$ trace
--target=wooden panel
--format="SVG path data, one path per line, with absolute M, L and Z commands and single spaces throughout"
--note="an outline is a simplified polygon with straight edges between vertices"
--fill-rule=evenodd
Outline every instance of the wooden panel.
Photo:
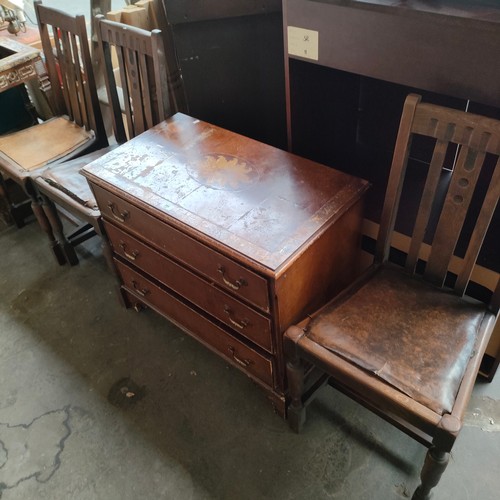
M 209 283 L 127 234 L 110 224 L 105 222 L 105 229 L 114 252 L 141 269 L 171 289 L 224 323 L 229 327 L 268 351 L 272 353 L 271 330 L 270 319 L 262 315 L 216 288 Z
M 412 8 L 412 1 L 400 5 L 384 6 L 349 0 L 314 1 L 300 0 L 286 0 L 285 5 L 285 24 L 319 32 L 319 64 L 349 72 L 496 106 L 500 106 L 500 66 L 497 62 L 500 45 L 500 9 L 493 7 L 482 17 L 476 12 L 466 12 L 461 16 L 439 4 L 432 13 Z M 407 61 L 425 61 L 425 66 L 409 63 Z M 426 2 L 426 9 L 431 10 L 433 2 Z
M 281 10 L 281 0 L 262 0 L 258 1 L 240 0 L 213 0 L 209 2 L 201 2 L 197 0 L 157 0 L 157 2 L 165 5 L 170 22 L 174 24 L 181 23 L 213 19 L 221 19 L 231 17 L 252 15 L 269 13 Z
M 230 335 L 221 328 L 166 291 L 157 286 L 139 274 L 120 262 L 115 262 L 122 277 L 125 288 L 132 297 L 131 303 L 139 302 L 150 306 L 209 347 L 217 352 L 232 364 L 242 369 L 248 374 L 258 379 L 269 387 L 273 387 L 273 371 L 271 359 L 257 352 Z
M 327 228 L 320 238 L 310 244 L 307 250 L 300 254 L 290 267 L 286 268 L 278 277 L 276 285 L 277 305 L 279 311 L 280 331 L 283 331 L 291 325 L 305 318 L 307 314 L 312 313 L 353 281 L 360 271 L 358 267 L 358 258 L 361 230 L 363 205 L 361 201 L 338 221 Z
M 208 248 L 200 242 L 190 237 L 173 227 L 162 222 L 133 205 L 97 186 L 92 186 L 103 217 L 112 221 L 121 228 L 133 233 L 163 252 L 204 275 L 223 288 L 255 305 L 265 311 L 269 311 L 268 285 L 266 279 L 241 266 L 232 260 Z

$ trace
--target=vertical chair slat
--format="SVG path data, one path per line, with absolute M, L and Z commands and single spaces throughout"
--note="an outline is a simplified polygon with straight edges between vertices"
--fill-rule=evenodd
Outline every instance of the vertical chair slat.
M 375 253 L 375 261 L 378 262 L 385 260 L 388 254 L 390 245 L 390 237 L 394 227 L 397 209 L 405 176 L 411 140 L 411 128 L 417 104 L 421 101 L 419 96 L 413 95 L 408 97 L 405 102 L 399 129 L 385 198 L 382 213 L 379 232 Z
M 418 212 L 406 264 L 407 272 L 414 273 L 419 253 L 425 234 L 430 217 L 434 198 L 438 187 L 443 165 L 449 143 L 445 140 L 438 140 L 435 146 L 426 181 L 422 198 Z
M 74 90 L 76 97 L 77 105 L 81 119 L 81 123 L 88 131 L 89 127 L 89 124 L 85 102 L 84 81 L 84 76 L 86 76 L 80 62 L 78 43 L 76 35 L 72 34 L 70 36 L 71 45 L 74 56 L 74 69 L 75 81 Z
M 63 53 L 62 45 L 61 32 L 58 28 L 54 26 L 53 29 L 53 34 L 59 67 L 59 71 L 57 77 L 57 81 L 60 82 L 60 92 L 62 93 L 65 105 L 65 113 L 67 113 L 70 119 L 73 120 L 73 114 L 70 99 L 67 91 L 68 85 L 67 76 L 65 70 L 66 66 L 65 57 Z
M 470 239 L 468 248 L 464 260 L 463 268 L 459 274 L 455 286 L 455 291 L 460 295 L 464 294 L 482 245 L 485 236 L 494 213 L 497 206 L 500 194 L 500 157 L 497 161 L 494 172 L 479 215 L 476 222 L 473 233 Z
M 147 130 L 155 124 L 153 117 L 153 110 L 155 103 L 152 102 L 152 98 L 156 93 L 154 78 L 150 71 L 150 66 L 147 60 L 147 56 L 143 54 L 138 54 L 140 72 L 143 95 L 142 99 L 143 103 L 145 126 Z M 152 88 L 154 92 L 150 92 Z M 152 75 L 154 79 L 151 79 Z
M 40 31 L 40 37 L 43 51 L 45 55 L 46 63 L 50 81 L 54 82 L 58 81 L 57 71 L 52 51 L 52 47 L 50 43 L 49 27 L 44 22 L 43 24 L 38 20 Z M 55 113 L 61 113 L 65 112 L 65 104 L 59 85 L 53 85 L 50 90 L 49 99 L 51 105 Z M 38 11 L 36 11 L 37 15 L 38 18 Z
M 156 70 L 150 80 L 155 82 L 155 90 L 154 97 L 151 101 L 155 103 L 155 109 L 158 115 L 156 119 L 158 122 L 163 120 L 177 110 L 175 107 L 171 107 L 170 102 L 170 85 L 168 79 L 170 75 L 167 69 L 167 53 L 173 59 L 175 52 L 172 47 L 170 50 L 164 50 L 164 46 L 161 32 L 158 30 L 151 31 L 151 43 L 152 55 L 151 62 L 156 61 Z M 182 92 L 185 92 L 182 83 L 182 78 L 179 71 L 179 86 L 182 87 Z M 173 48 L 173 39 L 169 39 Z M 167 75 L 167 79 L 161 77 L 161 75 Z M 185 102 L 184 111 L 188 110 Z
M 129 85 L 126 69 L 125 56 L 123 48 L 119 45 L 116 45 L 116 49 L 117 57 L 122 88 L 124 100 L 125 113 L 127 122 L 128 134 L 130 137 L 134 137 L 136 135 L 134 125 L 132 119 L 132 112 L 130 100 Z
M 71 111 L 71 118 L 80 126 L 83 124 L 78 100 L 78 95 L 76 92 L 75 65 L 74 60 L 79 56 L 72 53 L 68 32 L 61 30 L 61 35 L 64 63 L 63 72 L 66 76 L 66 87 L 65 91 L 68 96 L 68 99 L 70 103 Z
M 134 127 L 134 135 L 137 135 L 145 131 L 144 115 L 142 98 L 141 85 L 140 71 L 137 56 L 137 50 L 131 49 L 125 49 L 125 53 L 126 69 L 129 80 L 129 90 L 132 102 L 132 107 Z
M 98 36 L 98 46 L 100 50 L 104 65 L 104 74 L 105 84 L 111 110 L 113 129 L 116 141 L 120 144 L 124 143 L 127 139 L 123 121 L 121 117 L 121 109 L 118 95 L 115 75 L 113 70 L 112 57 L 112 48 L 109 42 L 110 32 L 108 28 L 101 29 L 100 20 L 105 17 L 99 14 L 96 18 Z
M 449 263 L 452 256 L 462 228 L 485 156 L 484 150 L 489 138 L 484 134 L 477 131 L 467 139 L 469 143 L 473 144 L 476 148 L 463 145 L 460 150 L 457 162 L 455 166 L 433 241 L 431 254 L 427 264 L 424 277 L 441 287 L 445 279 Z

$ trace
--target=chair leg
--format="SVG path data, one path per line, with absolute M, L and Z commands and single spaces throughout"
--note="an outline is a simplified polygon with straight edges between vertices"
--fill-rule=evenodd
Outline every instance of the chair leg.
M 7 204 L 10 218 L 15 224 L 18 229 L 20 229 L 25 226 L 25 221 L 28 217 L 32 215 L 31 204 L 31 199 L 29 198 L 23 200 L 16 204 L 9 193 L 9 188 L 4 178 L 0 172 L 0 196 L 3 196 Z
M 421 480 L 421 483 L 415 491 L 412 497 L 412 500 L 429 500 L 432 494 L 431 491 L 438 483 L 442 475 L 448 464 L 450 455 L 449 452 L 443 451 L 433 446 L 428 450 L 420 476 Z
M 51 225 L 39 201 L 35 197 L 31 197 L 31 206 L 34 214 L 42 230 L 46 233 L 49 240 L 49 244 L 55 256 L 57 261 L 60 265 L 64 265 L 66 262 L 65 256 L 63 250 L 54 236 Z
M 56 208 L 53 202 L 45 196 L 42 196 L 42 208 L 50 224 L 52 230 L 61 248 L 67 262 L 72 266 L 78 264 L 78 258 L 73 245 L 69 242 L 64 234 L 63 225 Z

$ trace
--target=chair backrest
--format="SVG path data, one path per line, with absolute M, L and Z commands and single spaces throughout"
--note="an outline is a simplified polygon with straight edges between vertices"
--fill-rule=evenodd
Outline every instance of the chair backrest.
M 143 132 L 164 119 L 170 116 L 170 111 L 163 44 L 160 30 L 148 31 L 120 23 L 107 20 L 101 15 L 96 17 L 96 21 L 100 55 L 104 63 L 104 73 L 107 93 L 112 112 L 114 134 L 118 143 L 124 143 L 127 139 L 127 130 L 129 139 Z M 115 56 L 121 85 L 118 86 L 113 68 Z M 123 98 L 123 109 L 120 103 L 119 89 L 121 89 Z M 126 118 L 126 129 L 124 124 L 122 110 Z
M 93 130 L 104 146 L 107 142 L 105 130 L 99 105 L 89 49 L 85 20 L 84 15 L 71 16 L 61 11 L 42 5 L 41 1 L 37 0 L 34 4 L 48 73 L 51 84 L 51 105 L 56 114 L 67 114 L 74 122 L 88 130 Z
M 414 273 L 425 237 L 431 246 L 425 266 L 424 278 L 442 287 L 466 219 L 473 224 L 472 233 L 468 239 L 462 265 L 454 286 L 455 292 L 461 295 L 465 292 L 484 239 L 498 202 L 500 191 L 500 121 L 461 111 L 421 102 L 419 96 L 410 94 L 405 101 L 394 153 L 381 220 L 376 252 L 376 261 L 381 262 L 387 259 L 409 158 L 412 139 L 417 135 L 433 138 L 434 147 L 415 221 L 406 263 L 407 272 Z M 445 159 L 450 158 L 450 150 L 455 157 L 447 186 L 442 195 L 442 176 Z M 500 300 L 500 279 L 493 294 L 491 305 L 497 312 Z M 437 222 L 429 235 L 430 222 L 434 217 Z M 470 215 L 473 207 L 479 207 L 475 214 Z

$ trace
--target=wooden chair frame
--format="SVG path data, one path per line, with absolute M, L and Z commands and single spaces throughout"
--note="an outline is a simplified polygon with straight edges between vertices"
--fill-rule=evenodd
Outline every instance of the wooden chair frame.
M 148 31 L 104 19 L 100 14 L 96 19 L 99 55 L 104 64 L 104 74 L 108 101 L 111 108 L 114 134 L 117 144 L 121 144 L 141 133 L 166 118 L 170 112 L 162 38 L 159 30 Z M 78 259 L 74 247 L 80 243 L 97 234 L 103 236 L 100 213 L 96 204 L 91 208 L 71 190 L 71 186 L 83 180 L 86 201 L 94 199 L 90 189 L 79 172 L 82 167 L 108 152 L 109 148 L 78 159 L 67 165 L 61 176 L 54 175 L 49 168 L 35 181 L 42 200 L 42 205 L 52 230 L 64 253 L 65 259 L 70 265 L 78 264 Z M 65 236 L 58 212 L 58 206 L 86 223 L 71 235 Z M 112 47 L 116 50 L 122 93 L 119 91 L 113 67 Z
M 498 202 L 500 191 L 500 122 L 492 119 L 420 102 L 420 96 L 410 95 L 405 102 L 395 149 L 381 220 L 373 266 L 355 283 L 322 309 L 311 316 L 313 321 L 326 310 L 333 311 L 347 300 L 353 297 L 383 269 L 389 266 L 388 257 L 409 156 L 410 145 L 415 134 L 435 138 L 436 142 L 413 231 L 411 244 L 404 269 L 397 270 L 407 276 L 414 276 L 418 262 L 422 260 L 421 249 L 434 209 L 434 202 L 447 149 L 450 143 L 458 145 L 458 155 L 434 234 L 430 255 L 425 266 L 423 280 L 442 288 L 448 273 L 448 268 L 471 202 L 484 159 L 488 155 L 495 155 L 497 160 L 466 251 L 461 272 L 457 276 L 452 292 L 463 298 L 484 238 Z M 451 411 L 441 413 L 431 409 L 386 381 L 343 356 L 308 338 L 309 319 L 288 329 L 284 338 L 290 399 L 288 416 L 291 427 L 298 432 L 305 422 L 305 408 L 312 400 L 321 386 L 328 383 L 346 394 L 429 448 L 421 475 L 421 483 L 414 494 L 413 499 L 429 499 L 432 489 L 438 482 L 448 462 L 450 450 L 461 428 L 464 415 L 486 347 L 497 318 L 500 304 L 500 280 L 485 308 L 485 315 L 476 337 L 473 355 L 466 365 Z M 433 293 L 450 293 L 435 289 Z
M 16 140 L 16 137 L 32 137 L 35 144 L 43 151 L 48 144 L 57 144 L 58 138 L 50 136 L 50 132 L 58 119 L 62 130 L 85 130 L 88 138 L 80 144 L 50 158 L 38 166 L 31 166 L 27 168 L 0 151 L 0 175 L 11 179 L 22 187 L 28 196 L 34 213 L 42 229 L 46 232 L 53 250 L 59 262 L 64 264 L 64 257 L 41 205 L 33 179 L 40 175 L 44 170 L 108 145 L 97 97 L 84 16 L 72 17 L 58 10 L 43 6 L 40 0 L 36 0 L 34 4 L 51 87 L 47 95 L 56 117 L 27 129 L 9 135 L 6 140 Z M 21 228 L 25 221 L 19 214 L 22 208 L 16 205 L 9 199 L 11 214 L 17 225 Z M 41 130 L 46 130 L 42 139 Z

